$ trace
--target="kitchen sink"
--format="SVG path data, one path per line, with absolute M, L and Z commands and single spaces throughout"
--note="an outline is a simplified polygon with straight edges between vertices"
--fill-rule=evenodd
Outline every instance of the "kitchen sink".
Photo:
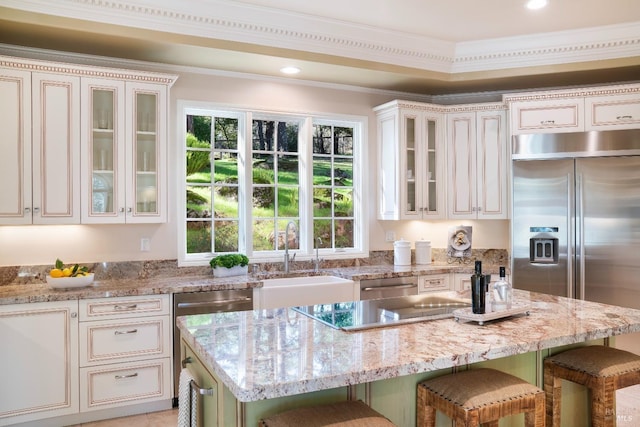
M 354 281 L 340 277 L 328 275 L 285 277 L 262 280 L 262 288 L 256 288 L 254 292 L 254 309 L 269 309 L 304 305 L 325 304 L 346 301 L 353 301 L 359 298 L 358 291 Z

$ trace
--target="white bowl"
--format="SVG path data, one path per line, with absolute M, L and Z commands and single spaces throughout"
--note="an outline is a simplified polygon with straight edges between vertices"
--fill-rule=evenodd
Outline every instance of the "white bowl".
M 46 280 L 49 285 L 55 289 L 72 288 L 84 287 L 92 284 L 94 280 L 94 273 L 89 273 L 88 275 L 84 276 L 68 277 L 54 278 L 48 275 L 47 274 Z

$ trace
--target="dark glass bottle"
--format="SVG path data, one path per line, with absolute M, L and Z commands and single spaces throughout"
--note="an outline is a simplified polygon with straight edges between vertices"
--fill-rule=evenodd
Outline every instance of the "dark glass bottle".
M 475 261 L 475 271 L 471 278 L 472 309 L 473 314 L 485 314 L 485 295 L 486 289 L 485 276 L 482 275 L 482 268 L 481 261 Z

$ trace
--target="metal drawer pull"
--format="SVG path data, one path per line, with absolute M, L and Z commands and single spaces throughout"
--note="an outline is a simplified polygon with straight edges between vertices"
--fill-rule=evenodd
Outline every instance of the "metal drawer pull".
M 629 120 L 633 118 L 633 116 L 629 115 L 624 115 L 622 116 L 616 116 L 617 120 Z
M 390 285 L 384 286 L 370 287 L 366 287 L 361 290 L 365 291 L 379 290 L 390 289 L 400 289 L 413 288 L 417 287 L 417 284 L 404 284 L 402 285 Z
M 192 390 L 195 391 L 201 395 L 206 395 L 211 396 L 215 393 L 214 392 L 213 388 L 203 388 L 198 385 L 194 380 L 190 380 L 190 385 Z
M 238 303 L 251 301 L 253 299 L 250 297 L 245 297 L 243 298 L 231 299 L 221 300 L 217 300 L 201 302 L 185 303 L 178 303 L 178 308 L 184 308 L 201 307 L 206 306 L 219 305 L 233 303 Z
M 126 310 L 130 310 L 135 309 L 137 308 L 137 304 L 132 304 L 128 305 L 116 305 L 115 304 L 114 309 L 119 311 Z
M 542 125 L 548 125 L 555 124 L 555 120 L 544 120 L 539 123 Z
M 120 379 L 124 379 L 136 377 L 138 376 L 138 373 L 132 373 L 134 374 L 122 375 L 115 375 L 115 379 L 117 380 Z
M 191 357 L 187 357 L 181 361 L 181 365 L 183 369 L 187 367 L 185 366 L 190 363 L 192 363 L 192 361 Z
M 121 335 L 132 334 L 137 333 L 137 329 L 131 329 L 133 330 L 121 331 L 116 330 L 114 333 L 116 335 Z

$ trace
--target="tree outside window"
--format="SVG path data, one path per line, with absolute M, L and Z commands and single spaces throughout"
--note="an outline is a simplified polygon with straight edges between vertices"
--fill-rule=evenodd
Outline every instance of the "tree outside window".
M 288 249 L 311 256 L 317 241 L 324 255 L 337 254 L 347 251 L 362 252 L 362 242 L 356 239 L 358 227 L 364 227 L 366 222 L 354 213 L 364 211 L 357 201 L 358 181 L 354 152 L 357 147 L 359 123 L 348 123 L 323 119 L 313 121 L 310 132 L 302 125 L 304 118 L 293 116 L 262 119 L 247 112 L 246 119 L 253 117 L 247 130 L 243 125 L 242 112 L 185 111 L 185 175 L 184 179 L 185 217 L 183 233 L 185 252 L 180 259 L 205 261 L 215 254 L 230 252 L 244 252 L 252 258 L 272 257 L 284 250 L 286 225 L 295 222 L 297 234 L 289 236 Z M 301 198 L 301 194 L 313 196 Z M 312 179 L 301 179 L 305 175 Z

